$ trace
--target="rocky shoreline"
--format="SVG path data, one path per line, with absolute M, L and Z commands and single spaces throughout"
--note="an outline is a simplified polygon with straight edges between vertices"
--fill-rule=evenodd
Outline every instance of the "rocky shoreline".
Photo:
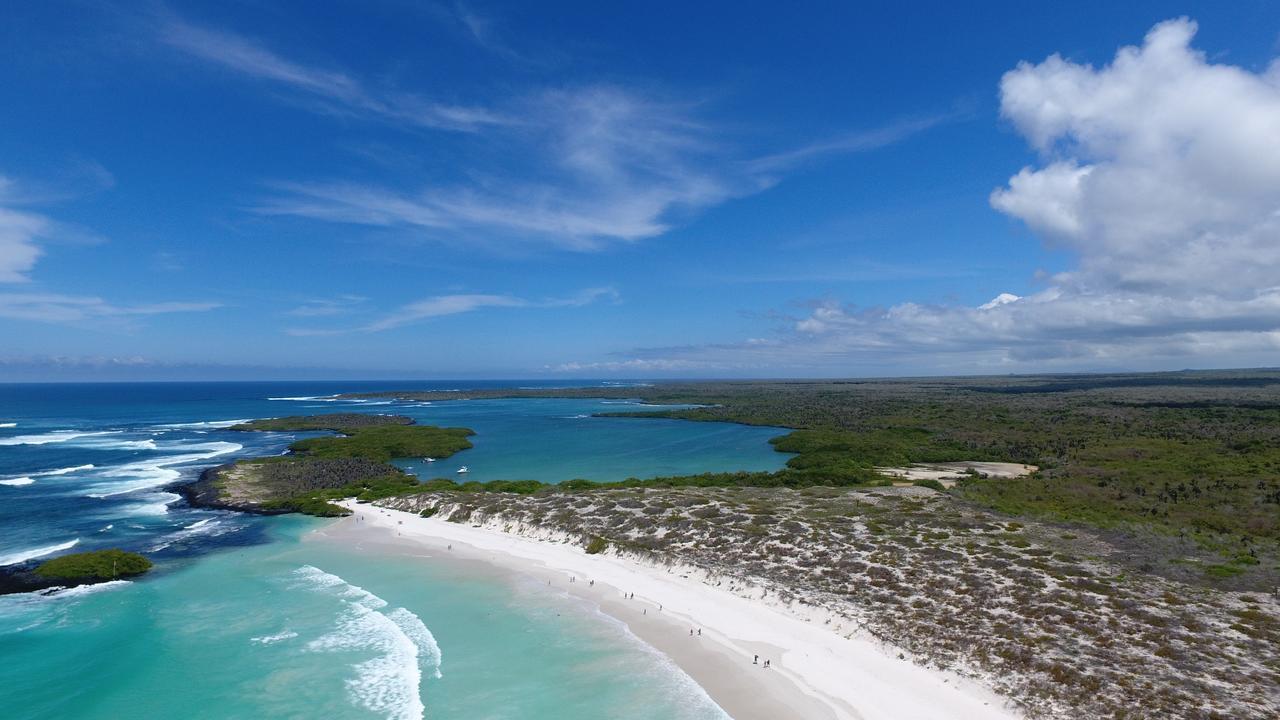
M 217 476 L 233 467 L 238 463 L 227 463 L 202 470 L 197 480 L 173 486 L 169 490 L 180 495 L 192 507 L 210 509 L 229 510 L 261 515 L 273 515 L 286 514 L 293 511 L 277 508 L 265 508 L 251 502 L 234 502 L 223 499 L 219 488 L 216 484 Z

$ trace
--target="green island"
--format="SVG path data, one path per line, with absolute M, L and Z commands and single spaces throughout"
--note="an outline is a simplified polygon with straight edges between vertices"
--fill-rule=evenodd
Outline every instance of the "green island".
M 327 431 L 339 434 L 299 440 L 291 444 L 287 456 L 242 460 L 206 470 L 197 482 L 177 489 L 194 505 L 232 509 L 267 514 L 297 512 L 326 517 L 350 514 L 330 500 L 354 496 L 366 502 L 416 488 L 417 478 L 388 463 L 393 458 L 427 456 L 442 458 L 471 447 L 469 429 L 420 426 L 405 416 L 342 413 L 256 420 L 231 427 L 237 431 Z
M 34 574 L 43 580 L 55 581 L 99 582 L 140 575 L 152 568 L 152 562 L 142 555 L 117 549 L 106 549 L 62 555 L 44 562 L 35 568 Z

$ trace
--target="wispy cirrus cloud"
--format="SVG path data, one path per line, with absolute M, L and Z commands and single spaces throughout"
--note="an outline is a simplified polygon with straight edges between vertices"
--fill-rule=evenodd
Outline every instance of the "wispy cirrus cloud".
M 13 319 L 60 324 L 74 324 L 97 320 L 116 320 L 175 313 L 203 312 L 219 308 L 222 304 L 215 302 L 167 302 L 136 304 L 116 304 L 94 296 L 71 295 L 52 293 L 0 293 L 0 317 Z
M 1074 63 L 1054 55 L 1039 63 L 1021 63 L 1001 80 L 1001 112 L 1045 158 L 1043 166 L 1022 168 L 990 196 L 991 207 L 1022 221 L 1051 245 L 1072 250 L 1080 259 L 1073 270 L 1042 278 L 1043 289 L 1022 297 L 1009 292 L 973 307 L 905 302 L 887 307 L 857 308 L 833 301 L 814 302 L 806 314 L 787 319 L 770 342 L 635 350 L 634 359 L 752 364 L 849 376 L 871 370 L 901 374 L 905 368 L 954 371 L 1103 367 L 1152 369 L 1206 365 L 1274 365 L 1280 344 L 1280 143 L 1280 58 L 1263 72 L 1212 62 L 1190 45 L 1198 26 L 1183 17 L 1155 25 L 1140 46 L 1120 48 L 1112 62 L 1102 68 Z
M 823 157 L 876 150 L 955 118 L 952 114 L 909 119 L 762 157 L 752 157 L 724 141 L 725 134 L 697 116 L 698 103 L 675 101 L 609 84 L 522 90 L 468 107 L 441 103 L 411 92 L 372 87 L 345 70 L 315 66 L 286 57 L 247 37 L 171 18 L 161 25 L 162 41 L 196 59 L 295 92 L 326 112 L 358 116 L 407 126 L 484 133 L 487 151 L 473 153 L 464 146 L 463 180 L 405 185 L 331 178 L 271 182 L 272 193 L 250 208 L 260 215 L 298 217 L 327 222 L 412 229 L 430 238 L 447 238 L 456 231 L 468 231 L 490 244 L 539 243 L 570 250 L 595 250 L 611 242 L 628 242 L 663 234 L 691 213 L 766 189 L 777 182 L 781 174 Z M 488 19 L 459 4 L 448 15 L 478 44 L 496 52 L 506 52 Z M 495 160 L 494 146 L 504 149 Z
M 724 173 L 725 149 L 715 142 L 709 129 L 691 120 L 681 104 L 644 98 L 615 87 L 598 86 L 538 93 L 512 101 L 526 122 L 518 131 L 500 136 L 527 169 L 517 173 L 506 167 L 477 167 L 470 183 L 433 185 L 409 191 L 366 183 L 327 181 L 277 183 L 276 193 L 252 209 L 257 213 L 381 227 L 405 227 L 432 231 L 479 230 L 503 242 L 536 242 L 573 250 L 597 249 L 606 241 L 632 241 L 661 234 L 669 228 L 675 214 L 692 211 L 761 189 L 757 179 Z
M 91 192 L 114 185 L 114 178 L 100 165 L 90 162 L 78 162 L 68 170 L 62 171 L 59 180 L 51 185 L 29 182 L 20 183 L 9 177 L 0 174 L 0 283 L 21 283 L 30 281 L 29 275 L 44 252 L 43 244 L 53 241 L 92 241 L 97 239 L 82 230 L 57 221 L 44 214 L 32 210 L 31 206 L 60 201 L 80 193 Z
M 791 170 L 801 165 L 836 155 L 867 152 L 895 144 L 933 128 L 957 120 L 965 115 L 961 111 L 914 118 L 904 118 L 880 127 L 850 133 L 781 152 L 752 159 L 744 163 L 751 173 L 765 175 Z
M 288 316 L 299 317 L 325 317 L 349 314 L 368 301 L 367 297 L 350 294 L 345 294 L 334 297 L 311 299 L 283 313 Z
M 496 294 L 455 294 L 434 296 L 403 305 L 391 312 L 360 326 L 345 328 L 288 328 L 285 333 L 295 336 L 326 336 L 353 333 L 370 333 L 387 331 L 434 318 L 468 313 L 488 308 L 521 308 L 540 309 L 581 307 L 605 300 L 617 300 L 619 296 L 615 289 L 608 287 L 586 289 L 571 296 L 533 300 L 510 295 Z
M 0 206 L 0 282 L 7 283 L 25 282 L 29 280 L 27 273 L 30 272 L 43 252 L 37 241 L 47 236 L 53 224 L 48 218 L 38 214 L 14 210 Z M 0 177 L 0 188 L 6 180 Z
M 534 172 L 520 176 L 496 169 L 475 184 L 430 186 L 408 191 L 364 183 L 341 181 L 275 183 L 276 193 L 253 208 L 256 213 L 371 226 L 416 228 L 440 235 L 450 230 L 481 230 L 506 241 L 547 243 L 568 250 L 596 250 L 611 242 L 630 242 L 663 234 L 688 214 L 772 187 L 783 172 L 830 155 L 870 151 L 897 142 L 948 120 L 943 117 L 899 123 L 889 128 L 809 146 L 788 153 L 743 161 L 735 150 L 716 140 L 713 127 L 697 120 L 683 104 L 648 99 L 617 87 L 600 86 L 548 92 L 522 101 L 526 123 L 515 139 Z
M 298 93 L 316 102 L 328 112 L 361 116 L 422 127 L 459 131 L 474 131 L 486 126 L 508 124 L 515 121 L 482 108 L 435 102 L 412 93 L 396 90 L 373 89 L 349 72 L 321 68 L 290 60 L 272 51 L 262 44 L 238 34 L 198 26 L 170 16 L 160 24 L 160 37 L 163 42 L 193 58 L 260 80 L 270 82 Z

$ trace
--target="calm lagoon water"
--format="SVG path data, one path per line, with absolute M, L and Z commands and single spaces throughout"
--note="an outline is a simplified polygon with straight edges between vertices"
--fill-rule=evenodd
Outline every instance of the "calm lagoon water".
M 595 400 L 506 400 L 433 403 L 350 402 L 331 399 L 334 393 L 387 387 L 441 389 L 457 384 L 220 383 L 206 384 L 0 386 L 0 564 L 81 549 L 120 547 L 147 552 L 159 565 L 148 578 L 56 594 L 0 596 L 0 708 L 12 718 L 118 718 L 123 717 L 278 718 L 720 718 L 724 715 L 681 671 L 594 610 L 534 583 L 438 561 L 407 562 L 304 539 L 326 521 L 297 517 L 266 518 L 188 508 L 165 487 L 192 478 L 204 467 L 239 457 L 281 452 L 298 436 L 286 433 L 234 433 L 224 427 L 235 419 L 336 411 L 385 412 L 411 415 L 422 422 L 475 428 L 475 448 L 434 464 L 410 459 L 403 465 L 425 477 L 450 476 L 464 463 L 471 479 L 606 480 L 706 471 L 778 468 L 787 459 L 767 445 L 776 429 L 652 419 L 591 418 L 593 412 L 642 407 Z

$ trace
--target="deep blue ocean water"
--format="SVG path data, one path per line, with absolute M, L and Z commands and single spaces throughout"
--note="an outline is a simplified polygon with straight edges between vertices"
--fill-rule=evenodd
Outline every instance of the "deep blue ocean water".
M 0 707 L 8 718 L 202 717 L 587 718 L 711 718 L 723 715 L 681 672 L 602 616 L 543 590 L 437 563 L 374 558 L 302 538 L 325 521 L 297 517 L 271 518 L 189 508 L 169 488 L 195 478 L 203 468 L 242 457 L 281 453 L 298 434 L 232 432 L 225 427 L 243 419 L 340 411 L 406 414 L 422 423 L 472 427 L 475 448 L 433 463 L 411 458 L 399 464 L 423 477 L 461 477 L 454 471 L 466 464 L 469 479 L 607 480 L 709 471 L 775 469 L 786 460 L 766 442 L 778 429 L 657 419 L 594 418 L 591 413 L 645 406 L 602 400 L 468 400 L 435 403 L 337 400 L 337 393 L 383 389 L 454 389 L 459 383 L 344 383 L 0 384 L 0 564 L 8 565 L 83 549 L 119 547 L 147 553 L 159 567 L 145 579 L 48 596 L 18 595 L 0 598 Z M 467 381 L 467 388 L 537 385 Z

